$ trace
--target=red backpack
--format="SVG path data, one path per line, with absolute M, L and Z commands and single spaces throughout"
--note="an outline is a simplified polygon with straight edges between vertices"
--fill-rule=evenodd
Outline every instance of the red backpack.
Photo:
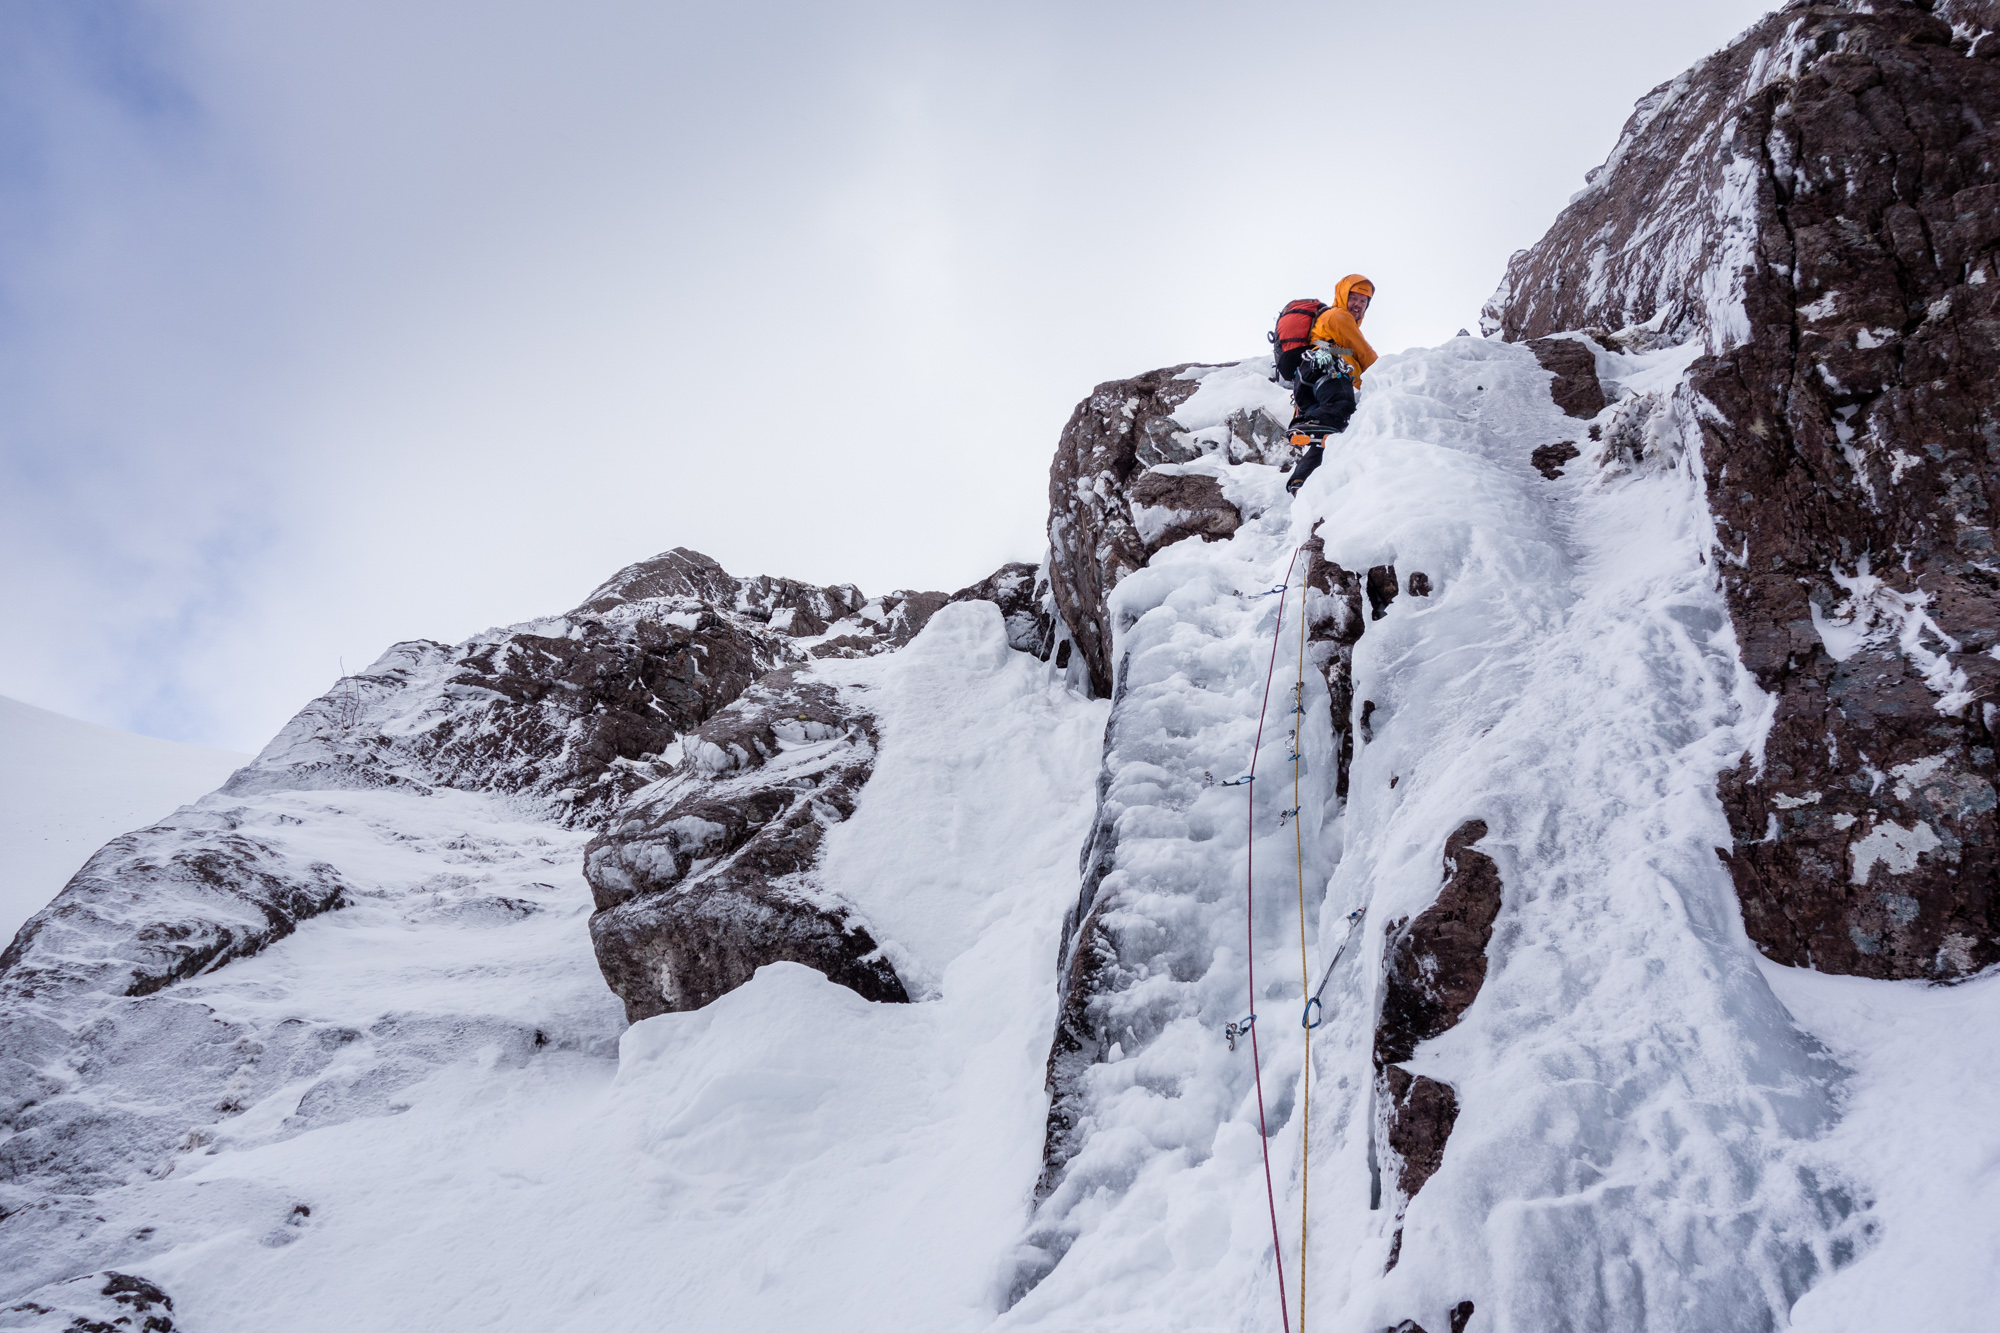
M 1303 298 L 1286 303 L 1278 317 L 1274 331 L 1267 336 L 1273 346 L 1276 374 L 1275 378 L 1282 381 L 1291 379 L 1296 373 L 1303 352 L 1311 342 L 1312 330 L 1320 315 L 1330 307 L 1312 298 Z

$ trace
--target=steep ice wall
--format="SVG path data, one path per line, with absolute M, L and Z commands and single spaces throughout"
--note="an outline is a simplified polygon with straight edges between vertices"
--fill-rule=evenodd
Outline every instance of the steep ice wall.
M 1246 520 L 1228 540 L 1172 546 L 1111 593 L 1116 680 L 1095 826 L 1067 954 L 1043 1202 L 1025 1241 L 1008 1327 L 1267 1327 L 1278 1317 L 1250 1041 L 1225 1042 L 1224 1028 L 1254 1008 L 1286 1273 L 1336 1328 L 1458 1327 L 1451 1312 L 1471 1301 L 1478 1329 L 1775 1329 L 1800 1293 L 1863 1247 L 1868 1226 L 1858 1193 L 1816 1146 L 1832 1122 L 1838 1069 L 1792 1022 L 1759 973 L 1714 848 L 1728 837 L 1714 781 L 1752 742 L 1762 717 L 1713 574 L 1691 399 L 1679 382 L 1698 345 L 1643 357 L 1591 351 L 1612 402 L 1589 424 L 1563 414 L 1530 350 L 1466 339 L 1384 360 L 1371 374 L 1360 413 L 1294 506 L 1276 469 L 1253 461 L 1217 466 Z M 1396 957 L 1438 956 L 1413 934 L 1447 876 L 1445 842 L 1455 831 L 1505 887 L 1470 1002 L 1429 1021 L 1395 998 Z M 1350 653 L 1354 754 L 1347 802 L 1339 801 L 1328 686 L 1295 633 L 1303 571 L 1292 556 L 1316 534 L 1333 567 L 1397 570 Z M 1290 600 L 1255 785 L 1223 786 L 1249 770 L 1281 597 Z M 1301 1008 L 1352 928 L 1359 932 L 1330 977 L 1308 1074 Z M 1301 1148 L 1310 1133 L 1310 1247 L 1300 1265 Z M 1245 852 L 1256 856 L 1255 915 L 1245 919 Z M 1302 672 L 1303 727 L 1293 747 L 1289 711 Z M 1411 1093 L 1420 1079 L 1451 1091 L 1452 1105 Z
M 1489 325 L 1511 339 L 1593 327 L 1625 348 L 1695 338 L 1708 355 L 1688 368 L 1729 608 L 1746 663 L 1775 702 L 1768 731 L 1723 789 L 1732 827 L 1731 864 L 1752 937 L 1776 961 L 1874 977 L 1965 977 L 2000 958 L 2000 901 L 1993 692 L 2000 679 L 2000 576 L 1991 533 L 2000 493 L 2000 139 L 2000 47 L 1977 33 L 1979 7 L 1880 3 L 1790 4 L 1641 103 L 1615 151 L 1540 243 L 1516 256 L 1488 308 Z

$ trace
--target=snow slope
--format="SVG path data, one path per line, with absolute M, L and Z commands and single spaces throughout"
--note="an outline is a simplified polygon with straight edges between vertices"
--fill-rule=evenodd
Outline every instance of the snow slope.
M 532 821 L 492 796 L 396 791 L 267 793 L 231 803 L 247 828 L 280 829 L 358 888 L 355 905 L 311 920 L 261 954 L 133 1003 L 209 1013 L 248 1043 L 335 1052 L 293 1079 L 244 1095 L 242 1108 L 91 1201 L 86 1222 L 59 1208 L 38 1226 L 28 1263 L 8 1266 L 7 1299 L 77 1271 L 140 1269 L 175 1295 L 177 1318 L 194 1330 L 741 1328 L 980 1328 L 988 1323 L 1037 1164 L 1055 939 L 1086 820 L 1105 705 L 1080 699 L 1031 656 L 1010 650 L 993 604 L 948 605 L 903 653 L 815 667 L 872 694 L 883 725 L 879 767 L 853 818 L 829 837 L 827 875 L 929 981 L 936 998 L 913 1005 L 872 1005 L 800 966 L 780 963 L 705 1009 L 624 1025 L 590 953 L 580 834 Z M 151 1089 L 127 1085 L 103 1092 L 141 1100 Z
M 11 937 L 24 920 L 49 902 L 90 855 L 115 835 L 144 826 L 221 785 L 249 756 L 139 736 L 77 720 L 0 696 L 0 941 Z

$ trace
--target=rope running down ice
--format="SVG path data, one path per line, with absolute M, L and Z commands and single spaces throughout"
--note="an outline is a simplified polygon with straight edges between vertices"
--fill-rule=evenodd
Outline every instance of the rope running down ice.
M 1286 597 L 1302 546 L 1295 548 L 1282 585 L 1271 590 L 1279 594 L 1277 618 L 1249 774 L 1243 783 L 1249 789 L 1246 795 L 1246 964 L 1251 1012 L 1258 1008 L 1254 968 L 1255 944 L 1254 911 L 1254 846 L 1256 828 L 1254 779 L 1275 668 L 1276 653 L 1281 639 Z M 1270 1163 L 1268 1134 L 1261 1080 L 1261 1063 L 1255 1024 L 1249 1027 L 1259 1115 L 1259 1125 L 1281 1314 L 1284 1333 L 1290 1333 L 1289 1306 L 1284 1281 L 1281 1246 Z
M 1300 1333 L 1305 1333 L 1306 1319 L 1310 1122 L 1310 1088 L 1312 1079 L 1311 1026 L 1303 1024 L 1305 1047 L 1302 1075 L 1301 1172 L 1301 1223 L 1297 1281 L 1299 1293 Z M 1308 590 L 1302 578 L 1299 619 L 1299 647 L 1292 722 L 1290 753 L 1294 784 L 1293 810 L 1303 809 L 1300 794 L 1300 768 L 1303 744 L 1306 639 Z M 1311 982 L 1307 956 L 1307 923 L 1303 863 L 1303 819 L 1295 815 L 1293 819 L 1297 868 L 1300 961 L 1302 994 Z

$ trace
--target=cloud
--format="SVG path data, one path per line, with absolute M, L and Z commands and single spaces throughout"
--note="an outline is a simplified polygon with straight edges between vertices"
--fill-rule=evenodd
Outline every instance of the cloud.
M 1358 12 L 1302 4 L 701 6 L 642 3 L 207 3 L 9 9 L 0 153 L 7 202 L 0 272 L 0 554 L 18 574 L 0 589 L 0 690 L 78 715 L 183 739 L 254 749 L 303 700 L 400 637 L 445 638 L 566 606 L 619 564 L 684 543 L 739 569 L 886 587 L 956 587 L 1039 550 L 1048 455 L 1071 405 L 1097 381 L 1166 363 L 1254 355 L 1276 306 L 1359 267 L 1381 286 L 1369 324 L 1379 347 L 1436 341 L 1469 324 L 1509 253 L 1539 234 L 1644 91 L 1755 18 L 1757 6 L 1711 0 L 1655 15 L 1564 4 Z

